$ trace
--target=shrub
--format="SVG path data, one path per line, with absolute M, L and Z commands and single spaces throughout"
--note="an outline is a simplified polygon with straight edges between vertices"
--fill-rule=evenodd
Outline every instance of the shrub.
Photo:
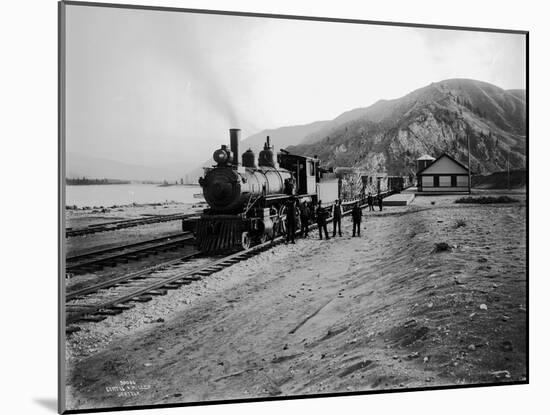
M 455 222 L 454 227 L 455 229 L 466 226 L 466 222 L 465 219 L 459 219 Z
M 433 248 L 432 253 L 434 253 L 450 251 L 452 250 L 452 248 L 448 243 L 444 242 L 439 242 L 434 245 L 434 250 Z
M 505 203 L 515 203 L 519 200 L 506 196 L 501 196 L 497 197 L 491 196 L 484 196 L 482 197 L 465 197 L 455 200 L 455 203 L 461 203 L 482 204 Z

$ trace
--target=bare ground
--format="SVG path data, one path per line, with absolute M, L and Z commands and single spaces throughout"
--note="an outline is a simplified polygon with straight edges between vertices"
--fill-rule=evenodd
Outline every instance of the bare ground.
M 296 245 L 280 246 L 216 274 L 193 289 L 183 288 L 128 312 L 91 325 L 68 341 L 68 408 L 72 409 L 325 393 L 517 381 L 526 380 L 526 204 L 501 206 L 452 205 L 452 198 L 436 197 L 437 203 L 432 206 L 429 198 L 418 199 L 413 206 L 368 215 L 361 238 L 346 236 L 321 242 L 313 237 L 297 241 Z M 82 341 L 98 342 L 95 347 L 71 353 Z M 449 251 L 433 252 L 435 242 L 448 242 Z M 131 313 L 145 313 L 150 317 L 145 325 Z M 343 229 L 348 236 L 352 230 L 347 218 Z

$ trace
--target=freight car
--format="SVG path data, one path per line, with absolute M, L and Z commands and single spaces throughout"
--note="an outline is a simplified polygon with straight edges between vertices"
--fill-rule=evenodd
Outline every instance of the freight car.
M 259 154 L 257 167 L 255 153 L 250 149 L 244 152 L 240 164 L 238 157 L 239 151 L 240 129 L 230 129 L 230 147 L 223 145 L 212 154 L 216 165 L 205 169 L 205 174 L 199 180 L 206 201 L 209 207 L 194 221 L 184 221 L 183 228 L 194 232 L 197 248 L 203 252 L 215 252 L 236 249 L 248 249 L 251 245 L 272 240 L 277 236 L 285 233 L 286 211 L 287 200 L 294 199 L 298 204 L 309 203 L 314 207 L 323 196 L 329 203 L 338 198 L 338 181 L 331 177 L 323 178 L 318 158 L 293 155 L 282 149 L 275 158 L 274 149 L 268 136 L 263 149 Z M 299 218 L 296 227 L 300 227 Z
M 343 199 L 363 197 L 369 193 L 375 195 L 399 192 L 411 186 L 411 180 L 410 176 L 390 176 L 385 172 L 373 172 L 362 168 L 344 167 L 339 167 L 334 169 L 335 173 L 340 180 L 340 197 Z
M 400 192 L 407 188 L 412 186 L 412 177 L 410 176 L 389 176 L 388 179 L 388 189 L 393 191 L 394 192 Z

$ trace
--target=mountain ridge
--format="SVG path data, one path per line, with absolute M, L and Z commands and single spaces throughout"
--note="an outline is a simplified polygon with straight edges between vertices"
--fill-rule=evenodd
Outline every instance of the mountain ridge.
M 433 83 L 413 91 L 402 97 L 390 100 L 380 100 L 368 107 L 350 110 L 340 115 L 317 131 L 303 138 L 299 144 L 286 148 L 291 152 L 304 155 L 317 155 L 327 167 L 343 166 L 364 168 L 370 170 L 387 172 L 391 174 L 414 174 L 416 157 L 426 153 L 436 156 L 446 151 L 461 162 L 467 159 L 467 142 L 469 138 L 472 151 L 472 171 L 486 173 L 505 169 L 509 158 L 512 169 L 525 167 L 526 129 L 526 103 L 524 90 L 505 90 L 489 83 L 470 79 L 456 78 Z
M 284 148 L 293 153 L 311 156 L 318 155 L 324 167 L 355 167 L 392 174 L 415 174 L 416 158 L 424 154 L 430 154 L 436 157 L 445 151 L 464 164 L 467 159 L 467 144 L 470 139 L 472 161 L 472 172 L 477 173 L 488 173 L 505 170 L 509 160 L 511 169 L 524 168 L 526 163 L 526 91 L 522 89 L 505 90 L 486 82 L 462 78 L 456 78 L 433 83 L 417 89 L 399 98 L 378 100 L 370 106 L 351 109 L 330 120 L 266 129 L 247 137 L 240 142 L 239 156 L 250 147 L 258 155 L 268 134 L 277 150 Z M 212 158 L 191 170 L 186 165 L 146 166 L 128 164 L 110 160 L 93 158 L 80 154 L 68 153 L 67 158 L 67 177 L 82 177 L 136 180 L 172 180 L 185 177 L 187 182 L 197 182 L 198 177 L 203 176 L 203 168 L 213 165 Z

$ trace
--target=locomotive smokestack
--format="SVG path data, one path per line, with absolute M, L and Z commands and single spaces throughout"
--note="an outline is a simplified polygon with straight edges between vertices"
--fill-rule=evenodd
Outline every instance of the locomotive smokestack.
M 239 145 L 241 129 L 230 129 L 230 147 L 232 154 L 233 160 L 232 158 L 232 163 L 236 166 L 238 165 L 239 157 Z

